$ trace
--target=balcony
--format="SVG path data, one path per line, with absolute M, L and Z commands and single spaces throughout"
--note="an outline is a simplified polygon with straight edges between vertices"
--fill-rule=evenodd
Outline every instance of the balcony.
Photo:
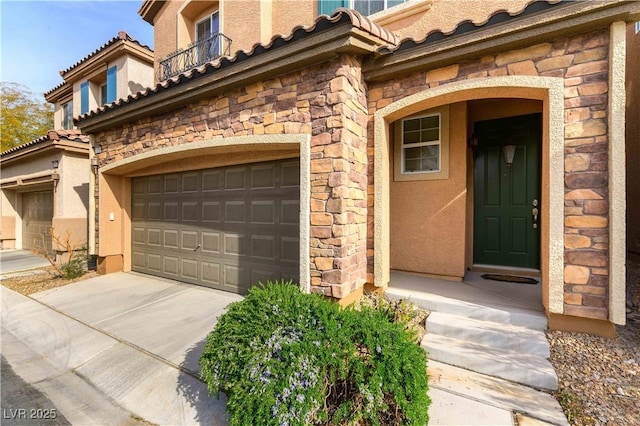
M 158 81 L 163 81 L 189 70 L 214 60 L 219 57 L 230 55 L 232 40 L 228 37 L 221 33 L 215 33 L 208 38 L 203 39 L 191 44 L 186 49 L 180 49 L 170 54 L 163 60 L 159 61 L 158 74 Z

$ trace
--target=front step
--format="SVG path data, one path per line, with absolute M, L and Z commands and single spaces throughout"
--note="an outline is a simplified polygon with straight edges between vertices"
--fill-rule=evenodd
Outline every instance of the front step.
M 537 355 L 547 359 L 550 355 L 549 345 L 545 335 L 542 331 L 511 325 L 479 320 L 438 312 L 432 312 L 426 320 L 426 329 L 430 333 L 467 341 L 502 349 Z
M 544 357 L 497 348 L 434 334 L 426 334 L 420 345 L 428 352 L 428 358 L 451 365 L 530 386 L 539 389 L 557 390 L 558 381 L 557 376 L 551 364 Z
M 512 412 L 517 412 L 548 424 L 564 426 L 570 426 L 558 402 L 550 394 L 504 380 L 473 372 L 432 360 L 428 364 L 429 385 L 430 390 L 437 389 L 461 396 Z M 470 422 L 462 421 L 456 424 L 465 424 Z
M 547 329 L 547 319 L 544 313 L 519 308 L 494 305 L 482 305 L 462 300 L 458 300 L 429 293 L 418 292 L 390 287 L 385 291 L 385 295 L 391 299 L 406 299 L 418 306 L 432 312 L 440 312 L 483 321 L 490 321 L 496 323 L 509 324 L 543 331 Z

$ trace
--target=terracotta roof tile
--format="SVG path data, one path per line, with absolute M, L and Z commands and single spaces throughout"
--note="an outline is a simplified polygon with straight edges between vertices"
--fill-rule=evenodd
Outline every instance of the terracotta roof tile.
M 481 22 L 474 22 L 471 20 L 466 20 L 459 22 L 453 30 L 446 32 L 438 29 L 430 32 L 422 39 L 408 38 L 404 39 L 393 45 L 383 46 L 378 49 L 378 53 L 385 54 L 406 50 L 422 45 L 457 36 L 477 30 L 481 28 L 489 27 L 509 21 L 515 18 L 542 12 L 560 4 L 569 4 L 571 0 L 533 0 L 517 11 L 509 12 L 503 9 L 495 11 L 485 20 Z
M 80 130 L 76 129 L 68 130 L 64 130 L 49 130 L 46 135 L 40 137 L 31 141 L 11 148 L 1 153 L 0 156 L 16 152 L 29 147 L 48 141 L 54 141 L 62 139 L 82 143 L 89 143 L 89 136 L 82 134 Z
M 142 44 L 128 34 L 124 31 L 120 31 L 117 36 L 114 37 L 98 48 L 86 56 L 69 67 L 59 72 L 62 77 L 69 72 L 87 61 L 96 55 L 112 45 L 121 41 L 125 41 L 134 43 L 138 45 L 143 48 L 153 51 L 149 46 Z M 64 85 L 64 82 L 44 93 L 44 96 L 46 96 Z
M 348 21 L 352 26 L 377 37 L 387 43 L 394 44 L 399 41 L 396 35 L 371 21 L 354 10 L 339 8 L 331 16 L 325 15 L 318 16 L 310 26 L 301 25 L 294 27 L 288 35 L 276 34 L 266 44 L 256 43 L 249 51 L 239 50 L 232 56 L 223 56 L 194 69 L 189 70 L 162 82 L 158 83 L 152 88 L 148 88 L 133 95 L 129 95 L 126 99 L 121 99 L 77 117 L 74 121 L 79 122 L 86 118 L 92 117 L 115 108 L 158 93 L 180 84 L 185 81 L 205 75 L 233 64 L 261 54 L 284 45 L 289 42 L 301 39 L 309 35 Z

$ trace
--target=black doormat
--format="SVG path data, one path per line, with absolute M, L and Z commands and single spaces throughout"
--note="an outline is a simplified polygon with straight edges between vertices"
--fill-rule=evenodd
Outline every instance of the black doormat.
M 484 279 L 499 281 L 516 283 L 523 284 L 538 284 L 538 281 L 532 278 L 515 276 L 506 275 L 498 274 L 484 274 L 480 276 Z

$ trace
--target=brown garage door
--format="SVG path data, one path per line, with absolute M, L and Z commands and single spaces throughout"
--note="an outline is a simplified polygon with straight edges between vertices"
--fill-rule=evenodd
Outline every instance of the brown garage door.
M 37 191 L 22 193 L 22 216 L 23 228 L 22 245 L 23 249 L 32 250 L 41 250 L 44 244 L 47 250 L 51 250 L 52 246 L 50 231 L 52 226 L 53 210 L 53 191 Z
M 298 280 L 299 272 L 299 161 L 290 159 L 269 162 L 134 178 L 132 180 L 132 270 L 234 292 L 244 293 L 257 282 L 281 278 Z

